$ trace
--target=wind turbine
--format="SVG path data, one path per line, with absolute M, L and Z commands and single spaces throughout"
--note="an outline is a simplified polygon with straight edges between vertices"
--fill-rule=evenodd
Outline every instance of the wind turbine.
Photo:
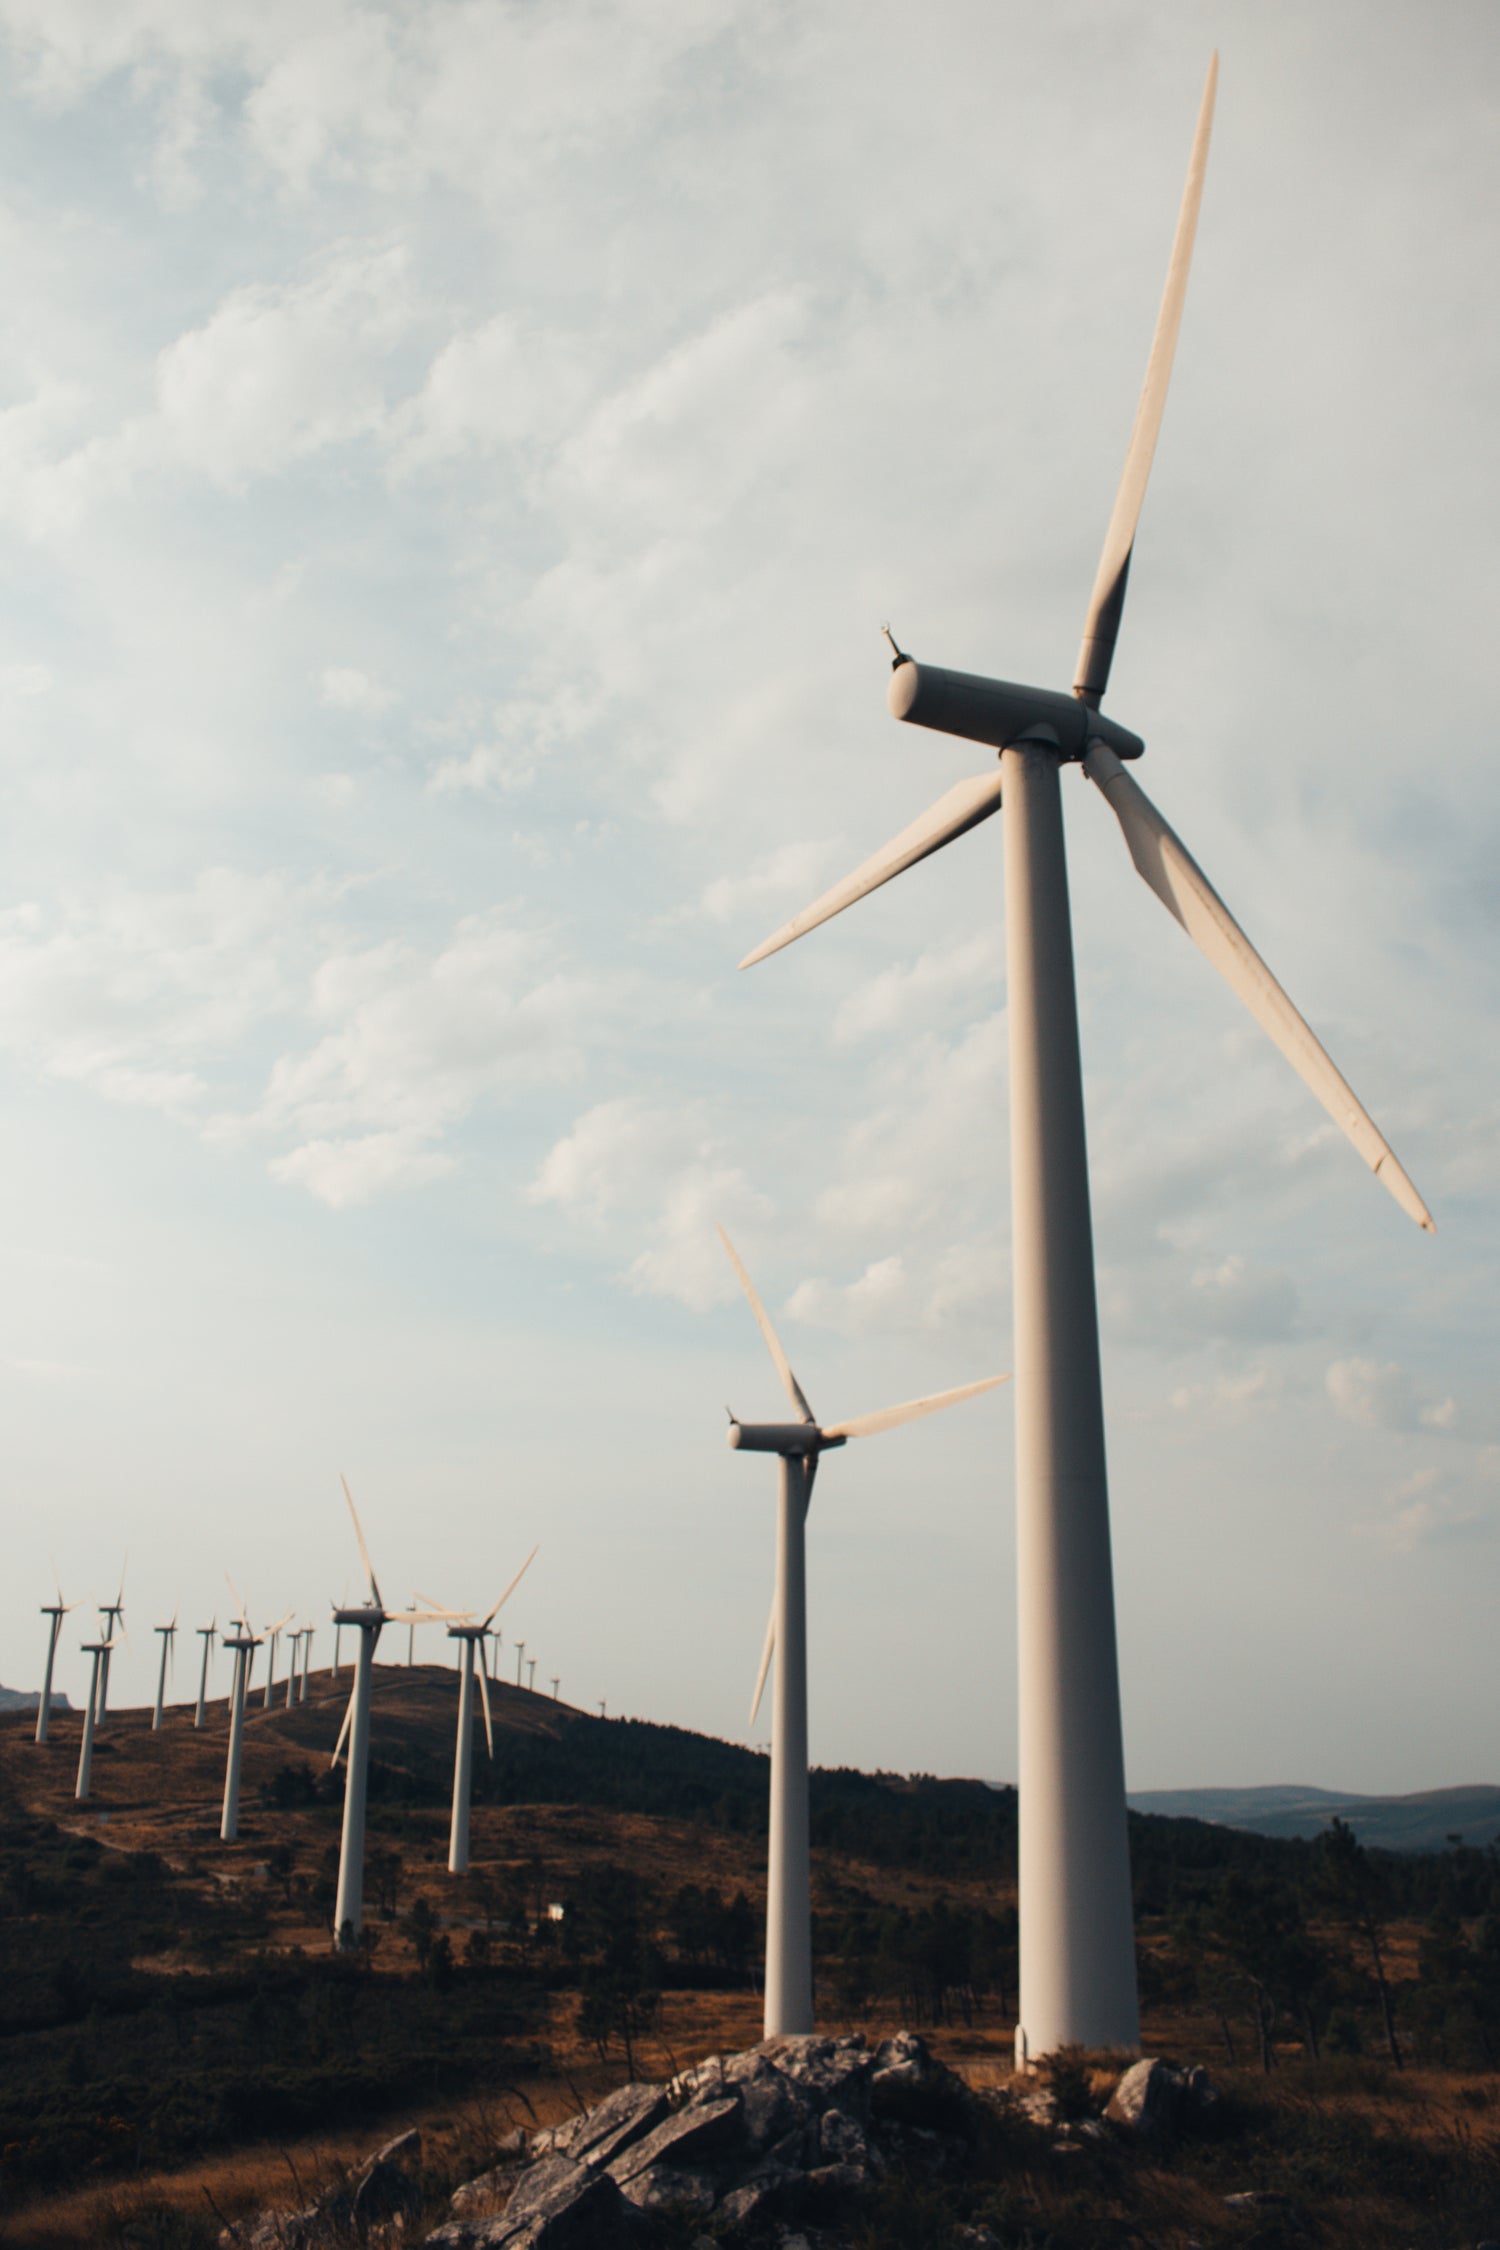
M 798 1419 L 795 1423 L 746 1424 L 731 1416 L 728 1442 L 733 1449 L 777 1454 L 780 1464 L 776 1575 L 772 1611 L 749 1720 L 753 1724 L 774 1655 L 775 1667 L 770 1790 L 764 2028 L 766 2038 L 812 2032 L 813 2020 L 808 1794 L 805 1560 L 805 1524 L 820 1453 L 843 1446 L 849 1439 L 897 1427 L 993 1389 L 1009 1378 L 995 1376 L 827 1427 L 819 1426 L 746 1270 L 722 1226 L 719 1234 Z
M 353 1626 L 359 1633 L 354 1684 L 330 1765 L 336 1765 L 348 1735 L 345 1796 L 334 1924 L 336 1943 L 341 1949 L 351 1947 L 358 1939 L 361 1921 L 369 1735 L 371 1673 L 375 1646 L 384 1624 L 428 1620 L 428 1612 L 386 1612 L 347 1480 L 340 1478 L 368 1581 L 369 1597 L 365 1604 L 334 1608 L 334 1626 Z
M 522 1661 L 526 1644 L 522 1641 L 515 1644 L 517 1652 L 517 1667 L 516 1684 L 519 1690 L 521 1683 Z
M 204 1727 L 209 1662 L 212 1646 L 217 1634 L 216 1615 L 207 1627 L 195 1628 L 196 1632 L 203 1642 L 198 1693 L 195 1710 L 194 1725 L 195 1730 L 200 1730 Z
M 99 1703 L 98 1691 L 101 1663 L 106 1658 L 109 1643 L 102 1641 L 94 1644 L 82 1644 L 81 1653 L 89 1654 L 93 1660 L 88 1700 L 85 1710 L 79 1762 L 75 1787 L 75 1800 L 82 1802 L 89 1798 L 90 1792 L 92 1758 Z
M 267 1677 L 263 1693 L 263 1709 L 270 1708 L 275 1681 L 275 1666 L 278 1643 L 284 1629 L 295 1612 L 290 1608 L 279 1620 L 265 1628 L 265 1636 L 268 1642 L 268 1666 Z
M 45 1745 L 49 1740 L 49 1722 L 56 1651 L 60 1637 L 62 1619 L 76 1605 L 63 1604 L 59 1582 L 57 1586 L 57 1601 L 52 1605 L 41 1605 L 40 1613 L 49 1616 L 50 1622 L 47 1654 L 45 1663 L 43 1687 L 39 1703 L 35 1739 L 38 1744 Z
M 527 1685 L 528 1692 L 534 1691 L 534 1676 L 538 1659 L 530 1658 L 526 1661 L 528 1674 Z
M 222 1636 L 221 1645 L 234 1654 L 234 1669 L 229 1704 L 230 1728 L 221 1821 L 221 1841 L 234 1842 L 238 1834 L 241 1765 L 246 1706 L 254 1649 L 261 1644 L 249 1626 L 244 1605 L 236 1595 L 239 1614 L 236 1632 Z
M 553 1694 L 553 1700 L 557 1700 L 560 1683 L 560 1678 L 554 1677 L 551 1682 Z
M 105 1626 L 102 1638 L 103 1657 L 98 1672 L 97 1724 L 102 1725 L 107 1713 L 110 1660 L 116 1623 L 124 1637 L 123 1616 L 123 1583 L 128 1560 L 127 1555 L 122 1571 L 116 1598 L 112 1603 L 97 1605 Z
M 308 1699 L 311 1649 L 315 1632 L 315 1625 L 310 1621 L 303 1631 L 303 1646 L 302 1667 L 298 1701 L 304 1702 Z
M 170 1625 L 157 1627 L 153 1629 L 162 1639 L 157 1688 L 152 1723 L 152 1731 L 160 1731 L 163 1725 L 164 1699 L 169 1656 L 172 1650 L 177 1629 L 177 1617 L 175 1613 Z
M 493 1621 L 531 1565 L 538 1550 L 535 1546 L 488 1614 L 475 1624 L 468 1613 L 444 1611 L 420 1593 L 415 1597 L 428 1605 L 431 1614 L 446 1616 L 448 1637 L 459 1644 L 456 1653 L 460 1669 L 460 1692 L 450 1832 L 449 1873 L 460 1874 L 468 1870 L 471 1801 L 474 1679 L 477 1669 L 489 1755 L 493 1760 L 493 1730 L 487 1678 L 482 1660 L 484 1643 Z M 476 1667 L 476 1648 L 481 1659 Z
M 1133 545 L 1170 377 L 1202 191 L 1217 74 L 1217 56 L 1210 66 L 1146 377 L 1089 606 L 1071 695 L 919 665 L 894 644 L 888 707 L 898 719 L 992 746 L 999 768 L 956 784 L 904 832 L 748 956 L 742 968 L 776 951 L 998 811 L 1003 791 L 1016 1365 L 1021 1961 L 1018 2063 L 1071 2044 L 1133 2050 L 1139 2041 L 1097 1321 L 1082 1089 L 1060 786 L 1062 767 L 1077 761 L 1116 815 L 1136 870 L 1240 998 L 1406 1213 L 1431 1232 L 1433 1219 L 1394 1153 L 1180 840 L 1126 770 L 1145 745 L 1100 711 L 1118 631 Z

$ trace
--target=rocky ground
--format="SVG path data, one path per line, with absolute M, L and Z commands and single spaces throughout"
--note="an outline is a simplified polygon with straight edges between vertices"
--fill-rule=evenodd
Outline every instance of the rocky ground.
M 1177 2071 L 1160 2061 L 1141 2061 L 1119 2076 L 1101 2115 L 1068 2116 L 1067 2090 L 1057 2082 L 1041 2083 L 1025 2096 L 976 2093 L 931 2055 L 923 2039 L 904 2032 L 871 2048 L 860 2036 L 784 2038 L 703 2062 L 665 2084 L 631 2083 L 559 2126 L 511 2136 L 494 2167 L 451 2193 L 452 2218 L 424 2237 L 429 2250 L 662 2250 L 774 2243 L 791 2250 L 838 2250 L 891 2184 L 965 2176 L 980 2144 L 1006 2132 L 1064 2154 L 1097 2142 L 1151 2140 L 1206 2120 L 1218 2099 L 1203 2070 Z M 409 2132 L 315 2204 L 225 2229 L 220 2250 L 313 2250 L 321 2244 L 411 2242 L 422 2201 L 419 2136 Z M 955 2250 L 1002 2250 L 1002 2237 L 980 2222 L 952 2228 Z

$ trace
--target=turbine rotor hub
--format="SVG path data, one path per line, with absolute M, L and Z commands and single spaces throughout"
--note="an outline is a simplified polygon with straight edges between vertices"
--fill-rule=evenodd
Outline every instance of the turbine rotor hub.
M 1026 739 L 1055 745 L 1061 762 L 1081 762 L 1093 741 L 1103 741 L 1124 761 L 1142 756 L 1144 741 L 1072 695 L 927 665 L 906 658 L 893 668 L 887 698 L 892 715 L 902 721 L 983 743 L 1001 751 Z

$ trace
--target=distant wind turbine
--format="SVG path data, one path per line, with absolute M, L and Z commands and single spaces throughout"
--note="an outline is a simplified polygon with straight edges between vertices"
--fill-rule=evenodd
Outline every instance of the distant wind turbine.
M 777 1454 L 781 1465 L 774 1602 L 749 1721 L 753 1725 L 773 1656 L 775 1663 L 770 1790 L 764 2026 L 766 2038 L 813 2031 L 808 1785 L 805 1564 L 805 1523 L 820 1454 L 857 1437 L 894 1428 L 989 1391 L 1009 1378 L 995 1376 L 834 1425 L 820 1428 L 743 1264 L 722 1227 L 717 1230 L 799 1420 L 788 1424 L 745 1424 L 730 1416 L 729 1445 L 736 1449 Z
M 177 1628 L 177 1618 L 175 1614 L 172 1622 L 165 1626 L 159 1626 L 153 1629 L 162 1639 L 156 1695 L 152 1723 L 152 1731 L 160 1731 L 163 1725 L 165 1692 L 169 1659 L 174 1645 Z
M 449 1871 L 458 1875 L 468 1870 L 472 1786 L 473 1688 L 477 1668 L 489 1756 L 493 1759 L 493 1730 L 487 1678 L 482 1661 L 475 1667 L 476 1648 L 482 1655 L 485 1638 L 494 1620 L 534 1560 L 538 1550 L 535 1546 L 488 1614 L 475 1624 L 467 1613 L 444 1611 L 419 1592 L 415 1598 L 427 1604 L 431 1613 L 446 1617 L 448 1637 L 456 1642 L 460 1673 L 460 1692 L 451 1817 Z
M 203 1642 L 199 1685 L 195 1710 L 194 1725 L 195 1730 L 200 1730 L 204 1727 L 209 1663 L 212 1646 L 217 1636 L 216 1614 L 208 1626 L 194 1629 Z
M 82 1646 L 81 1653 L 89 1654 L 93 1660 L 88 1700 L 85 1710 L 79 1762 L 75 1787 L 75 1800 L 81 1802 L 87 1801 L 90 1795 L 92 1759 L 99 1704 L 98 1689 L 101 1664 L 107 1655 L 108 1643 L 102 1641 Z
M 42 1605 L 40 1613 L 49 1617 L 50 1621 L 43 1685 L 38 1707 L 35 1741 L 43 1746 L 49 1741 L 52 1692 L 56 1651 L 58 1646 L 63 1618 L 75 1605 L 64 1604 L 59 1583 L 56 1602 L 50 1605 Z
M 111 1653 L 117 1624 L 122 1636 L 126 1638 L 123 1625 L 123 1584 L 128 1561 L 128 1555 L 122 1567 L 117 1596 L 113 1602 L 97 1606 L 105 1627 L 101 1639 L 103 1651 L 101 1664 L 97 1669 L 97 1725 L 102 1726 L 107 1713 Z
M 268 1643 L 268 1663 L 266 1683 L 263 1692 L 262 1709 L 270 1709 L 275 1682 L 277 1648 L 282 1632 L 295 1611 L 289 1608 L 274 1624 L 265 1627 L 265 1636 Z
M 1017 2058 L 1021 2066 L 1065 2045 L 1134 2050 L 1139 2033 L 1089 1187 L 1060 782 L 1064 766 L 1077 762 L 1115 813 L 1137 872 L 1239 997 L 1405 1212 L 1430 1232 L 1433 1218 L 1392 1150 L 1183 844 L 1126 769 L 1144 750 L 1142 739 L 1101 715 L 1141 510 L 1175 352 L 1204 178 L 1217 77 L 1217 56 L 1208 72 L 1164 293 L 1137 413 L 1088 609 L 1071 694 L 918 665 L 894 643 L 888 706 L 898 719 L 991 746 L 999 768 L 956 784 L 910 827 L 746 957 L 741 967 L 765 958 L 996 813 L 1003 793 L 1016 1367 L 1021 1954 Z
M 234 1595 L 239 1614 L 236 1631 L 221 1637 L 221 1646 L 233 1653 L 234 1667 L 229 1702 L 230 1725 L 220 1832 L 222 1842 L 235 1842 L 238 1835 L 241 1765 L 246 1706 L 254 1651 L 261 1644 L 249 1626 L 245 1605 Z
M 359 1635 L 353 1689 L 330 1765 L 336 1765 L 347 1735 L 346 1783 L 334 1925 L 336 1945 L 347 1949 L 357 1942 L 361 1928 L 370 1716 L 371 1676 L 375 1646 L 385 1624 L 428 1620 L 427 1613 L 386 1612 L 347 1480 L 341 1480 L 368 1584 L 368 1599 L 364 1604 L 338 1607 L 333 1612 L 335 1625 L 356 1627 Z

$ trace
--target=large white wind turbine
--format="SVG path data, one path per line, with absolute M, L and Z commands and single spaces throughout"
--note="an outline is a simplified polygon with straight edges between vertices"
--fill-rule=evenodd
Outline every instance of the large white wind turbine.
M 1021 1962 L 1017 2055 L 1022 2062 L 1067 2044 L 1130 2049 L 1139 2041 L 1095 1290 L 1078 1033 L 1060 788 L 1061 768 L 1077 761 L 1115 813 L 1137 871 L 1237 994 L 1404 1210 L 1428 1231 L 1433 1219 L 1393 1152 L 1189 853 L 1126 770 L 1145 745 L 1101 712 L 1137 528 L 1175 350 L 1204 176 L 1218 59 L 1208 73 L 1164 294 L 1140 401 L 1092 595 L 1071 695 L 920 665 L 895 646 L 888 704 L 896 718 L 994 747 L 999 768 L 956 784 L 910 827 L 749 955 L 744 967 L 779 949 L 998 811 L 1003 792 L 1016 1366 Z
M 477 1669 L 489 1756 L 493 1759 L 493 1730 L 487 1678 L 483 1662 L 483 1646 L 494 1620 L 530 1566 L 538 1550 L 535 1546 L 488 1614 L 476 1624 L 466 1613 L 443 1611 L 419 1593 L 415 1598 L 428 1603 L 430 1614 L 446 1616 L 448 1637 L 459 1644 L 456 1652 L 460 1668 L 460 1692 L 451 1817 L 449 1872 L 457 1875 L 468 1871 L 469 1855 L 473 1733 L 473 1687 Z M 476 1667 L 476 1648 L 481 1659 Z
M 68 1605 L 63 1602 L 59 1583 L 56 1602 L 50 1605 L 41 1605 L 41 1613 L 50 1618 L 48 1644 L 42 1690 L 39 1702 L 35 1741 L 44 1745 L 48 1742 L 50 1731 L 50 1713 L 56 1652 L 60 1636 L 62 1619 L 76 1604 Z
M 195 1629 L 203 1644 L 198 1691 L 195 1710 L 194 1724 L 195 1730 L 201 1730 L 204 1724 L 209 1662 L 212 1645 L 217 1635 L 216 1615 L 208 1626 Z
M 161 1637 L 162 1643 L 160 1657 L 158 1678 L 152 1723 L 152 1731 L 160 1731 L 163 1725 L 165 1692 L 169 1659 L 173 1646 L 177 1629 L 177 1618 L 175 1614 L 170 1624 L 152 1629 Z
M 849 1438 L 889 1430 L 995 1388 L 1009 1378 L 995 1376 L 826 1427 L 819 1426 L 743 1264 L 721 1226 L 718 1231 L 762 1333 L 779 1376 L 799 1419 L 786 1424 L 748 1424 L 731 1417 L 728 1442 L 735 1449 L 774 1453 L 781 1461 L 774 1602 L 750 1716 L 752 1725 L 774 1657 L 764 2021 L 765 2037 L 812 2032 L 813 2016 L 808 1795 L 805 1557 L 805 1523 L 820 1452 L 843 1446 Z
M 354 1626 L 359 1635 L 353 1688 L 331 1764 L 336 1764 L 348 1733 L 348 1747 L 340 1861 L 334 1920 L 335 1941 L 341 1949 L 356 1944 L 361 1926 L 370 1711 L 371 1673 L 375 1646 L 385 1623 L 427 1622 L 432 1612 L 386 1612 L 347 1480 L 341 1480 L 368 1582 L 369 1596 L 366 1604 L 333 1608 L 335 1627 Z

